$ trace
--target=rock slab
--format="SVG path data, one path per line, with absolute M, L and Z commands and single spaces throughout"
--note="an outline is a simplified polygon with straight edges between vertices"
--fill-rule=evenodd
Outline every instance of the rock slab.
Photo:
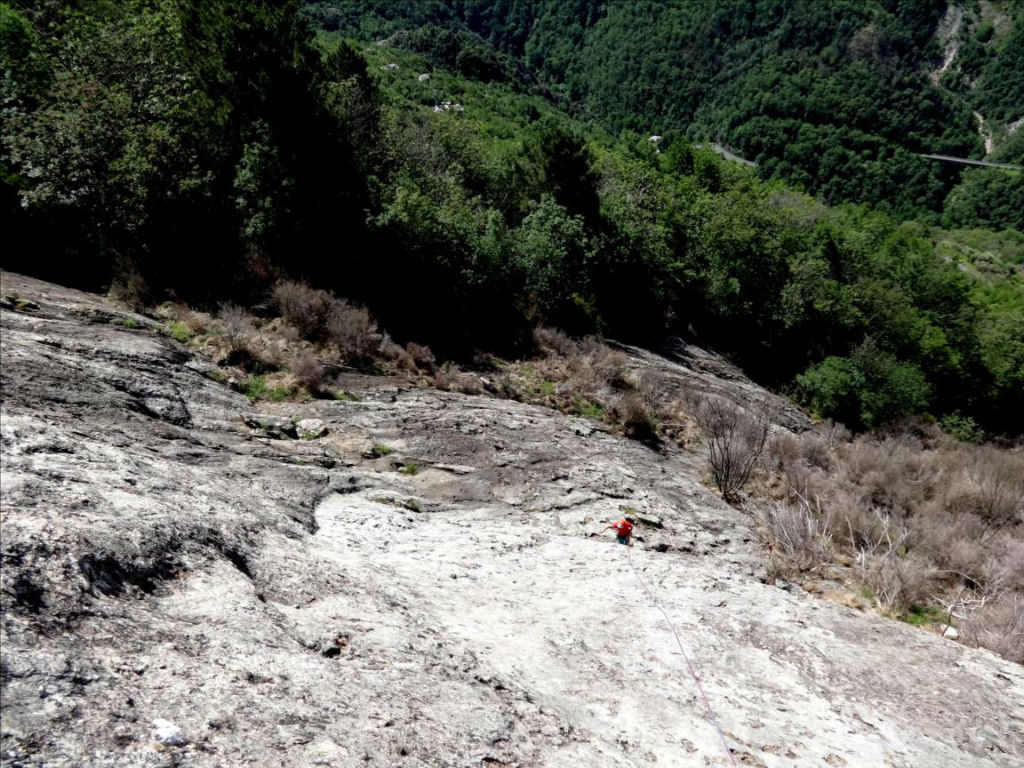
M 760 766 L 1019 766 L 1024 759 L 1024 672 L 1020 666 L 925 632 L 771 584 L 750 521 L 702 487 L 696 457 L 672 448 L 657 452 L 549 411 L 505 400 L 410 388 L 405 382 L 356 375 L 343 383 L 359 400 L 267 404 L 252 427 L 246 398 L 207 378 L 179 343 L 97 297 L 3 272 L 0 293 L 33 304 L 1 306 L 0 498 L 2 502 L 0 647 L 2 714 L 0 757 L 4 766 L 567 766 L 730 766 L 685 661 L 696 670 L 738 764 Z M 596 534 L 626 506 L 661 524 L 643 526 L 644 543 L 628 549 Z M 681 366 L 644 354 L 634 364 L 672 374 Z M 316 439 L 293 439 L 306 419 L 323 422 Z M 665 615 L 684 643 L 684 660 Z

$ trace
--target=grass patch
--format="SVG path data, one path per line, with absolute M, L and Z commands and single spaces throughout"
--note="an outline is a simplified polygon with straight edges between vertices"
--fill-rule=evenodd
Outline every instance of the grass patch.
M 192 340 L 194 335 L 188 325 L 183 322 L 174 320 L 167 323 L 165 327 L 167 335 L 182 343 L 187 343 Z M 128 321 L 125 321 L 126 326 Z
M 937 606 L 914 606 L 900 617 L 904 622 L 915 626 L 919 626 L 936 623 L 945 623 L 948 617 L 947 611 Z
M 363 452 L 363 458 L 374 459 L 386 456 L 394 452 L 394 449 L 384 444 L 378 444 Z
M 136 330 L 142 328 L 142 325 L 132 318 L 122 318 L 120 321 L 120 325 L 127 329 Z
M 333 399 L 339 401 L 360 402 L 360 398 L 356 395 L 346 391 L 342 390 L 333 393 Z
M 606 409 L 598 403 L 586 400 L 578 394 L 573 397 L 570 413 L 598 421 L 603 421 L 606 414 Z
M 274 402 L 280 402 L 296 398 L 297 392 L 289 387 L 269 386 L 265 376 L 255 376 L 245 380 L 241 390 L 251 401 L 266 400 Z
M 419 475 L 420 469 L 416 463 L 411 462 L 406 464 L 399 469 L 399 473 L 400 472 L 405 475 L 412 476 Z
M 227 385 L 231 377 L 228 373 L 218 368 L 212 368 L 205 371 L 203 375 L 207 378 L 222 385 Z

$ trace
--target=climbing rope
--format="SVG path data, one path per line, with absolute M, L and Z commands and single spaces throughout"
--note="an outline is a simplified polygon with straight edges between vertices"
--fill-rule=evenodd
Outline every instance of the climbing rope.
M 685 650 L 680 637 L 667 612 L 655 595 L 651 588 L 631 561 L 631 546 L 626 546 L 628 564 L 650 600 L 660 611 L 673 634 L 691 676 L 703 699 L 708 715 L 720 738 L 724 749 L 734 767 L 738 768 L 738 764 L 732 750 L 729 746 L 725 735 L 717 716 L 689 657 Z

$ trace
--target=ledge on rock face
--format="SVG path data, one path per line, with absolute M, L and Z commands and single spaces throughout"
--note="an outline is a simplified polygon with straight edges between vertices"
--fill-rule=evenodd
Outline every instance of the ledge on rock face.
M 635 520 L 641 524 L 657 528 L 662 528 L 664 524 L 662 519 L 658 516 L 642 513 L 634 513 L 633 516 Z
M 318 419 L 303 419 L 298 421 L 294 424 L 298 437 L 304 439 L 314 439 L 322 437 L 328 433 L 328 429 L 322 420 Z
M 451 473 L 457 475 L 467 475 L 476 471 L 475 467 L 461 465 L 437 463 L 433 465 L 433 468 L 439 470 Z
M 272 439 L 298 439 L 298 434 L 295 422 L 290 418 L 257 413 L 243 414 L 242 419 L 247 426 L 263 435 Z

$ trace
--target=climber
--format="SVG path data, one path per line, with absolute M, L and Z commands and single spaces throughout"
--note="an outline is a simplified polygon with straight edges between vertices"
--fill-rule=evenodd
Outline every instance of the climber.
M 616 531 L 617 539 L 617 543 L 629 546 L 633 528 L 633 521 L 628 517 L 624 517 L 617 522 L 604 528 L 601 533 L 608 530 L 612 530 Z

